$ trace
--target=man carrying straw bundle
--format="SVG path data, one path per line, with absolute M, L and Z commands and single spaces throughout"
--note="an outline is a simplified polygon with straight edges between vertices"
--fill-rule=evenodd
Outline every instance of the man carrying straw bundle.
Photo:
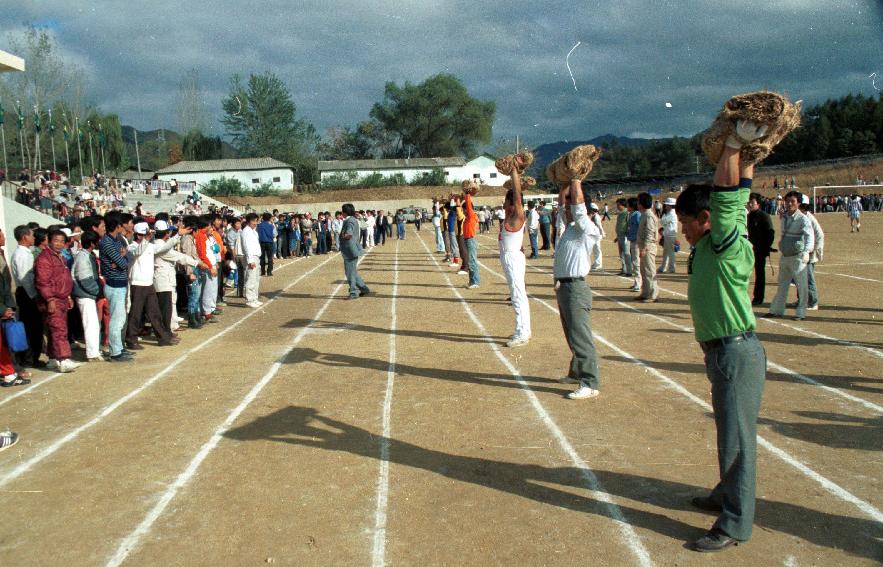
M 517 347 L 527 344 L 531 337 L 531 327 L 529 302 L 525 287 L 525 279 L 526 259 L 522 249 L 526 219 L 523 207 L 522 190 L 522 180 L 517 167 L 510 171 L 511 178 L 504 185 L 512 185 L 508 188 L 503 205 L 505 217 L 500 227 L 499 244 L 500 260 L 509 288 L 511 301 L 515 314 L 515 332 L 507 343 L 507 347 Z M 525 178 L 524 182 L 529 185 L 533 178 Z
M 703 510 L 719 513 L 718 519 L 705 535 L 690 544 L 691 549 L 702 552 L 718 552 L 748 540 L 751 534 L 755 507 L 756 461 L 756 426 L 765 378 L 766 354 L 755 333 L 756 323 L 749 299 L 748 286 L 755 261 L 750 241 L 743 237 L 747 230 L 745 208 L 749 198 L 755 163 L 767 156 L 772 149 L 799 121 L 799 108 L 775 93 L 754 93 L 731 98 L 702 140 L 707 156 L 717 163 L 713 187 L 692 184 L 677 198 L 676 209 L 685 237 L 694 248 L 688 263 L 688 296 L 696 337 L 705 355 L 706 368 L 711 387 L 717 439 L 720 480 L 709 495 L 694 498 L 691 503 Z

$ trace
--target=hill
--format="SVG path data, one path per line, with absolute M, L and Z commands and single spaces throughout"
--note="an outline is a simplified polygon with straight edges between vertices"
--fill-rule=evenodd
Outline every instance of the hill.
M 142 169 L 151 171 L 155 171 L 170 164 L 169 157 L 169 148 L 174 145 L 181 146 L 183 142 L 183 136 L 172 130 L 164 129 L 145 131 L 137 130 L 138 140 L 138 149 L 140 156 Z M 121 129 L 122 138 L 125 144 L 130 165 L 134 167 L 136 163 L 135 138 L 135 127 L 123 125 Z M 222 158 L 233 157 L 237 154 L 235 150 L 230 144 L 222 141 Z
M 535 157 L 535 161 L 530 171 L 535 176 L 545 169 L 547 165 L 568 151 L 575 147 L 580 145 L 591 144 L 597 146 L 604 146 L 617 145 L 629 147 L 634 147 L 646 145 L 651 140 L 618 136 L 612 134 L 607 134 L 584 141 L 571 141 L 567 140 L 542 144 L 532 150 Z

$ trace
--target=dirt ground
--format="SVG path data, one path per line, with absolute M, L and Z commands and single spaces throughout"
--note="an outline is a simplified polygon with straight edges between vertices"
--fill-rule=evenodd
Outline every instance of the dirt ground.
M 883 293 L 883 214 L 865 214 L 861 234 L 850 234 L 845 214 L 819 215 L 827 234 L 825 260 L 817 269 L 822 308 L 803 321 L 761 319 L 757 327 L 770 361 L 759 427 L 757 516 L 752 540 L 715 557 L 702 556 L 682 547 L 706 531 L 715 518 L 690 507 L 690 497 L 705 494 L 717 479 L 716 442 L 701 351 L 693 340 L 686 298 L 685 253 L 679 256 L 678 274 L 662 274 L 659 304 L 633 303 L 610 237 L 604 241 L 604 271 L 588 277 L 595 294 L 592 316 L 602 378 L 601 397 L 573 402 L 563 396 L 573 388 L 559 383 L 569 357 L 556 312 L 549 251 L 528 263 L 533 335 L 530 344 L 513 350 L 504 346 L 515 324 L 492 233 L 480 236 L 481 286 L 472 290 L 435 252 L 433 234 L 409 227 L 406 238 L 371 249 L 359 269 L 373 293 L 356 301 L 344 301 L 342 260 L 336 255 L 282 261 L 271 278 L 261 278 L 264 307 L 253 311 L 232 298 L 218 324 L 182 333 L 182 344 L 172 349 L 148 345 L 132 366 L 92 363 L 67 376 L 39 372 L 31 386 L 0 391 L 0 423 L 23 435 L 18 445 L 0 454 L 0 565 L 661 565 L 878 565 L 883 555 L 883 333 L 880 304 Z M 767 300 L 775 293 L 775 278 L 768 277 Z

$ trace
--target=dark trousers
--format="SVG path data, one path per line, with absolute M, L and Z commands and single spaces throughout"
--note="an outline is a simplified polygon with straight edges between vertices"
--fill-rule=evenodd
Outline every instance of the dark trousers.
M 767 260 L 767 256 L 762 256 L 755 253 L 755 260 L 754 267 L 755 281 L 753 295 L 753 301 L 761 304 L 764 300 L 765 288 L 765 267 Z
M 170 331 L 163 321 L 156 292 L 152 286 L 130 285 L 131 301 L 128 323 L 126 331 L 126 342 L 131 343 L 137 342 L 138 335 L 143 325 L 143 320 L 145 313 L 154 331 L 159 338 L 161 344 L 168 343 L 171 339 Z
M 722 512 L 714 526 L 733 538 L 744 541 L 750 538 L 755 510 L 757 421 L 761 402 L 766 370 L 766 354 L 759 340 L 754 336 L 748 339 L 711 348 L 705 352 L 705 362 L 707 374 L 712 390 L 712 403 L 717 434 L 717 440 L 720 480 L 709 497 L 722 506 Z
M 367 239 L 368 229 L 360 229 L 360 243 L 363 248 L 367 248 Z
M 541 250 L 550 250 L 550 230 L 551 224 L 544 223 L 540 222 L 540 231 L 542 242 Z
M 186 273 L 180 271 L 176 273 L 176 287 L 177 297 L 176 308 L 178 312 L 183 314 L 188 312 L 188 297 L 190 285 L 189 284 L 189 279 Z
M 235 260 L 239 276 L 237 280 L 237 297 L 241 298 L 244 297 L 244 292 L 245 276 L 247 268 L 247 264 L 245 256 L 240 255 L 235 257 Z M 292 253 L 294 253 L 295 249 L 291 249 Z M 292 248 L 296 249 L 296 245 Z
M 44 339 L 44 328 L 42 315 L 38 310 L 35 300 L 31 299 L 22 287 L 18 287 L 15 294 L 18 310 L 18 316 L 21 322 L 24 324 L 30 350 L 17 354 L 20 364 L 32 366 L 38 362 L 43 351 Z
M 357 297 L 370 291 L 369 289 L 358 273 L 358 258 L 350 258 L 344 257 L 344 264 L 345 276 L 349 286 L 349 293 L 350 297 Z
M 570 282 L 556 282 L 556 297 L 559 308 L 560 318 L 565 336 L 572 355 L 568 371 L 568 377 L 579 381 L 581 385 L 590 387 L 597 390 L 600 386 L 600 380 L 597 359 L 597 355 L 591 328 L 591 316 L 592 300 L 590 287 L 582 280 L 577 280 Z
M 260 260 L 261 275 L 272 275 L 273 269 L 273 242 L 260 242 L 261 255 Z
M 317 249 L 316 254 L 327 254 L 327 246 L 326 231 L 320 231 L 317 235 Z
M 161 317 L 166 329 L 171 329 L 172 315 L 173 312 L 172 291 L 166 291 L 164 292 L 156 292 Z

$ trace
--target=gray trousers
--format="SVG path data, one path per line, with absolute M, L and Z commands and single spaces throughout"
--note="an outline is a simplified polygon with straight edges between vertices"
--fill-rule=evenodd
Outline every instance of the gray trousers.
M 815 263 L 810 262 L 807 266 L 807 307 L 815 307 L 818 303 L 818 293 L 814 271 Z
M 714 417 L 716 427 L 720 480 L 709 497 L 722 506 L 722 512 L 714 526 L 735 539 L 744 541 L 750 539 L 755 509 L 757 422 L 765 380 L 766 364 L 766 353 L 756 336 L 739 342 L 714 347 L 705 351 L 705 362 L 708 379 L 711 383 Z
M 349 295 L 352 297 L 357 297 L 362 294 L 367 293 L 369 289 L 358 273 L 358 258 L 351 258 L 353 259 L 344 258 L 344 266 L 345 276 L 349 285 Z
M 578 280 L 570 282 L 556 282 L 556 294 L 563 331 L 572 354 L 568 373 L 568 377 L 579 380 L 580 384 L 595 389 L 600 389 L 600 380 L 597 362 L 597 354 L 593 339 L 591 327 L 591 313 L 592 303 L 591 290 L 585 281 Z
M 658 295 L 658 291 L 656 283 L 656 258 L 657 246 L 654 244 L 647 246 L 645 255 L 640 261 L 641 290 L 640 297 L 648 299 L 656 299 Z
M 620 237 L 619 236 L 617 241 L 619 256 L 621 263 L 621 269 L 624 274 L 631 276 L 633 270 L 631 253 L 630 248 L 630 243 L 627 237 L 624 235 Z

